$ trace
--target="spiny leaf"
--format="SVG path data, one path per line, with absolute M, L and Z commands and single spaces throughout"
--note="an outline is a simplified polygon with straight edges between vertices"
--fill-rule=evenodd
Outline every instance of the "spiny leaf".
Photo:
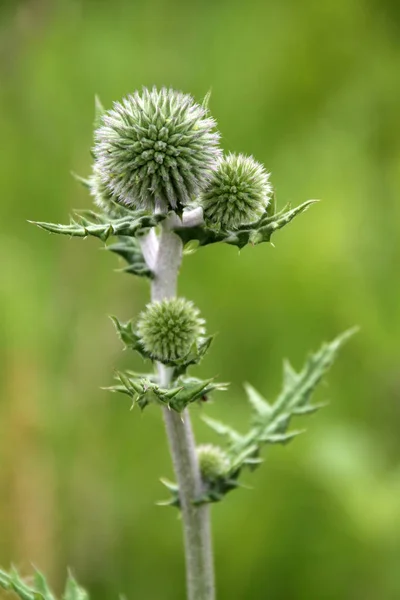
M 164 478 L 159 479 L 163 485 L 167 488 L 171 495 L 169 499 L 157 502 L 157 506 L 174 506 L 179 508 L 180 504 L 179 495 L 179 487 L 176 483 L 172 482 Z
M 358 330 L 355 328 L 345 332 L 329 343 L 325 343 L 318 352 L 311 355 L 300 373 L 296 373 L 286 361 L 284 369 L 284 387 L 273 407 L 273 414 L 275 415 L 287 409 L 292 411 L 308 404 L 312 393 L 324 375 L 333 363 L 341 346 Z
M 325 407 L 328 405 L 328 402 L 321 402 L 321 403 L 310 405 L 303 406 L 296 408 L 292 410 L 292 414 L 295 416 L 301 416 L 309 414 L 312 414 Z
M 202 380 L 194 378 L 186 378 L 182 377 L 175 381 L 175 387 L 167 388 L 162 388 L 155 382 L 143 375 L 126 372 L 122 373 L 118 371 L 116 378 L 119 384 L 115 386 L 111 386 L 105 389 L 114 392 L 121 392 L 127 394 L 133 400 L 133 405 L 137 404 L 142 409 L 151 403 L 157 403 L 168 407 L 177 412 L 181 412 L 190 404 L 199 400 L 215 391 L 226 391 L 226 384 L 222 383 L 216 383 L 212 379 L 206 380 Z
M 288 433 L 281 433 L 271 434 L 267 435 L 264 440 L 261 436 L 260 441 L 266 444 L 285 444 L 291 441 L 295 437 L 305 432 L 302 430 L 296 430 Z
M 192 378 L 181 378 L 180 380 L 182 383 L 181 388 L 173 398 L 169 400 L 168 405 L 174 410 L 181 413 L 188 405 L 209 395 L 216 390 L 221 391 L 225 391 L 227 388 L 227 384 L 221 383 L 214 383 L 213 379 L 203 380 Z
M 34 576 L 34 586 L 37 591 L 42 595 L 45 600 L 55 600 L 55 598 L 49 587 L 46 579 L 43 573 L 37 570 L 36 569 Z
M 273 233 L 278 230 L 281 229 L 292 221 L 295 217 L 304 212 L 313 204 L 317 203 L 319 200 L 308 200 L 302 204 L 286 212 L 274 220 L 267 222 L 264 225 L 261 220 L 260 227 L 252 232 L 249 237 L 249 242 L 254 245 L 264 242 L 269 242 Z
M 118 318 L 114 316 L 110 316 L 111 321 L 112 321 L 121 340 L 127 349 L 128 348 L 134 349 L 136 350 L 139 345 L 139 340 L 138 336 L 135 331 L 134 326 L 134 321 L 130 320 L 126 322 L 121 322 Z
M 7 591 L 12 591 L 22 600 L 46 600 L 45 596 L 34 586 L 28 585 L 21 577 L 16 569 L 12 568 L 9 573 L 0 570 L 0 587 Z
M 177 484 L 165 478 L 160 478 L 160 481 L 169 491 L 174 492 L 178 492 L 179 488 Z
M 7 591 L 12 591 L 22 600 L 56 600 L 50 589 L 44 576 L 41 572 L 36 571 L 32 579 L 33 583 L 29 584 L 23 580 L 16 569 L 12 568 L 10 572 L 0 571 L 0 587 Z M 64 594 L 61 600 L 88 600 L 89 597 L 86 591 L 81 587 L 69 572 Z
M 253 409 L 252 428 L 243 436 L 225 424 L 206 417 L 204 421 L 218 433 L 228 438 L 227 456 L 230 462 L 230 468 L 225 480 L 237 479 L 244 467 L 255 468 L 260 464 L 259 452 L 264 444 L 286 444 L 303 431 L 297 430 L 289 431 L 289 426 L 293 417 L 302 416 L 313 413 L 325 404 L 310 404 L 312 394 L 318 384 L 335 359 L 339 350 L 342 346 L 357 329 L 352 329 L 339 336 L 330 343 L 323 344 L 319 351 L 311 355 L 306 362 L 302 370 L 297 373 L 286 360 L 284 366 L 283 389 L 274 404 L 270 406 L 261 395 L 250 385 L 246 384 L 245 388 Z M 224 487 L 224 483 L 218 480 L 217 484 L 209 483 L 202 501 L 214 502 L 223 497 L 222 490 L 229 491 L 233 488 L 229 486 Z
M 119 236 L 117 242 L 106 246 L 106 249 L 122 257 L 127 263 L 127 265 L 121 271 L 143 277 L 153 278 L 154 274 L 148 267 L 143 256 L 140 246 L 136 238 L 132 237 Z
M 16 591 L 18 585 L 18 594 L 24 593 L 27 596 L 33 594 L 34 600 L 42 600 L 43 597 L 41 593 L 32 586 L 29 585 L 22 579 L 17 570 L 13 565 L 10 570 L 10 574 L 14 587 L 15 585 L 14 591 Z
M 85 238 L 90 236 L 98 238 L 105 242 L 110 236 L 135 236 L 140 232 L 155 226 L 166 217 L 163 215 L 149 215 L 142 211 L 136 211 L 130 215 L 115 219 L 111 218 L 91 212 L 92 218 L 88 218 L 87 213 L 76 214 L 76 217 L 71 219 L 68 225 L 41 222 L 31 221 L 27 221 L 49 232 L 68 236 Z
M 272 409 L 270 405 L 259 393 L 255 388 L 248 383 L 245 383 L 244 386 L 248 399 L 252 406 L 255 411 L 260 418 L 264 418 L 270 414 Z
M 283 363 L 283 378 L 284 386 L 290 386 L 296 381 L 297 375 L 295 371 L 288 360 L 286 358 Z
M 69 572 L 62 600 L 88 600 L 89 596 L 85 589 L 80 586 L 77 582 L 73 576 L 71 572 Z
M 227 437 L 231 443 L 235 443 L 239 442 L 243 440 L 243 436 L 229 426 L 219 421 L 206 416 L 201 417 L 205 423 L 218 434 Z
M 270 242 L 271 237 L 277 230 L 281 229 L 292 221 L 295 217 L 304 212 L 313 204 L 319 200 L 309 200 L 291 210 L 286 207 L 280 212 L 271 215 L 271 211 L 267 209 L 264 215 L 257 222 L 241 227 L 234 231 L 225 231 L 207 228 L 206 226 L 186 227 L 180 227 L 175 230 L 176 234 L 180 236 L 185 245 L 193 240 L 197 240 L 200 246 L 204 246 L 215 243 L 222 242 L 236 246 L 240 249 L 249 244 L 254 245 L 264 242 Z

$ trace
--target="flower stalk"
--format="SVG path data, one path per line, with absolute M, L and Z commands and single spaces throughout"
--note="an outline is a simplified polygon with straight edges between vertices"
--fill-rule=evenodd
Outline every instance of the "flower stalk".
M 186 564 L 186 576 L 188 600 L 214 600 L 215 596 L 214 574 L 209 504 L 197 506 L 193 501 L 203 494 L 203 486 L 196 451 L 196 447 L 188 408 L 181 414 L 167 408 L 163 408 L 163 415 L 179 491 L 179 498 L 182 514 Z M 158 301 L 175 296 L 177 291 L 177 280 L 182 254 L 182 241 L 170 228 L 176 222 L 174 218 L 172 222 L 167 220 L 163 222 L 158 244 L 157 259 L 154 267 L 155 277 L 151 285 L 151 296 L 153 301 Z M 157 367 L 160 386 L 166 388 L 170 386 L 174 369 L 158 362 Z

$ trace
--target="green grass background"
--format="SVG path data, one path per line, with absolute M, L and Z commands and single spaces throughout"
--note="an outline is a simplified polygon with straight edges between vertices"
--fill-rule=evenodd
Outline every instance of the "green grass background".
M 79 0 L 0 1 L 0 565 L 14 563 L 28 574 L 32 563 L 48 573 L 53 587 L 59 592 L 68 565 L 97 600 L 123 595 L 132 600 L 179 600 L 185 598 L 180 523 L 174 510 L 154 506 L 166 495 L 157 478 L 173 475 L 159 411 L 129 412 L 129 402 L 98 389 L 111 382 L 113 369 L 140 363 L 123 354 L 107 315 L 134 317 L 149 298 L 146 282 L 116 273 L 117 258 L 100 250 L 100 243 L 50 236 L 25 223 L 29 219 L 65 222 L 72 207 L 90 207 L 90 199 L 69 172 L 89 173 L 94 93 L 98 93 L 105 105 L 142 86 L 165 85 L 191 92 L 199 101 L 212 88 L 211 109 L 219 124 L 224 150 L 251 153 L 270 169 L 280 205 L 318 198 L 324 200 L 274 237 L 275 244 L 252 248 L 208 247 L 185 259 L 180 280 L 180 293 L 194 300 L 206 318 L 210 332 L 219 331 L 214 347 L 196 373 L 232 381 L 230 392 L 218 395 L 212 405 L 192 410 L 199 441 L 213 438 L 199 419 L 203 412 L 242 428 L 249 414 L 241 385 L 247 379 L 271 400 L 279 389 L 282 359 L 287 355 L 298 368 L 309 350 L 356 323 L 362 331 L 348 344 L 317 398 L 331 400 L 330 406 L 306 423 L 308 432 L 287 447 L 268 450 L 265 466 L 245 480 L 255 489 L 236 492 L 212 508 L 219 600 L 397 600 L 400 596 L 400 200 L 400 4 L 386 0 L 256 0 L 245 3 L 234 0 Z

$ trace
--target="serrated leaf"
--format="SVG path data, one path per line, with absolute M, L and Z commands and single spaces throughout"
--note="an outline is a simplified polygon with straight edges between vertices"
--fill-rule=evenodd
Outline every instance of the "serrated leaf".
M 292 209 L 286 208 L 271 216 L 271 211 L 267 209 L 265 213 L 258 221 L 248 225 L 240 227 L 234 231 L 224 231 L 203 226 L 198 225 L 194 227 L 179 227 L 174 231 L 182 240 L 185 245 L 193 240 L 197 240 L 200 246 L 204 246 L 215 243 L 221 242 L 236 246 L 240 249 L 249 244 L 254 245 L 264 242 L 269 242 L 273 234 L 291 222 L 294 218 L 307 210 L 310 206 L 319 200 L 309 200 Z
M 171 492 L 176 493 L 178 493 L 179 489 L 179 487 L 175 482 L 171 482 L 171 481 L 165 478 L 160 478 L 160 482 Z
M 173 506 L 178 508 L 180 507 L 179 492 L 179 486 L 174 482 L 169 481 L 169 480 L 164 478 L 160 478 L 161 483 L 166 487 L 171 494 L 171 496 L 168 500 L 158 501 L 156 504 L 159 506 Z
M 43 573 L 42 574 L 39 570 L 35 570 L 34 579 L 34 585 L 36 590 L 43 596 L 44 600 L 54 600 L 54 596 L 51 591 L 49 587 L 46 579 Z
M 280 216 L 276 215 L 277 219 L 264 223 L 262 220 L 259 225 L 258 229 L 253 230 L 249 237 L 249 243 L 256 245 L 265 242 L 269 242 L 273 233 L 290 223 L 294 218 L 307 210 L 313 204 L 317 203 L 319 200 L 308 200 L 302 204 L 284 213 Z
M 283 363 L 283 377 L 284 387 L 289 387 L 293 385 L 297 379 L 297 374 L 292 367 L 290 363 L 286 358 Z
M 119 218 L 113 219 L 104 215 L 94 213 L 95 219 L 91 220 L 77 213 L 75 218 L 71 218 L 69 225 L 49 223 L 36 221 L 27 221 L 51 233 L 83 238 L 90 237 L 95 237 L 105 241 L 112 236 L 122 236 L 133 237 L 145 230 L 156 226 L 167 215 L 158 214 L 150 215 L 142 211 L 133 212 L 129 215 Z
M 287 375 L 287 365 L 286 367 L 284 381 L 284 387 L 273 407 L 273 413 L 275 414 L 287 409 L 292 410 L 306 405 L 309 401 L 312 393 L 324 375 L 333 363 L 341 346 L 355 333 L 356 329 L 352 329 L 339 336 L 329 343 L 323 344 L 320 350 L 309 357 L 301 372 L 296 374 L 293 370 L 289 378 Z
M 295 430 L 288 433 L 279 433 L 268 435 L 261 439 L 262 442 L 268 444 L 286 444 L 294 438 L 303 433 L 306 430 Z
M 245 383 L 244 386 L 248 399 L 251 404 L 253 408 L 262 419 L 271 414 L 272 409 L 270 405 L 259 393 L 255 388 L 248 383 Z
M 106 246 L 106 249 L 122 257 L 128 264 L 122 269 L 124 272 L 133 274 L 138 276 L 151 278 L 155 277 L 153 273 L 148 267 L 142 253 L 139 242 L 136 238 L 132 237 L 119 236 L 117 242 Z
M 176 381 L 175 387 L 169 388 L 162 388 L 155 382 L 143 375 L 127 372 L 117 372 L 116 377 L 120 384 L 104 388 L 113 392 L 121 392 L 127 394 L 136 403 L 142 408 L 153 402 L 159 403 L 167 406 L 177 412 L 182 412 L 189 404 L 201 399 L 205 394 L 209 394 L 216 390 L 222 391 L 226 389 L 226 384 L 220 383 L 216 383 L 212 380 L 201 380 L 193 378 L 183 378 Z
M 234 429 L 219 421 L 203 415 L 202 419 L 207 425 L 217 433 L 228 438 L 231 443 L 235 443 L 243 441 L 243 436 L 236 431 Z
M 243 436 L 225 424 L 203 416 L 204 421 L 219 434 L 227 437 L 229 442 L 227 453 L 230 464 L 230 469 L 227 477 L 238 477 L 245 466 L 254 469 L 260 464 L 259 451 L 264 444 L 285 444 L 304 431 L 300 430 L 289 430 L 289 426 L 293 417 L 302 416 L 313 413 L 325 404 L 310 404 L 312 393 L 326 372 L 332 364 L 340 348 L 356 330 L 352 329 L 339 336 L 329 343 L 323 344 L 319 351 L 311 355 L 300 372 L 296 373 L 289 363 L 285 361 L 283 388 L 274 404 L 270 406 L 261 395 L 250 385 L 246 384 L 245 388 L 253 409 L 253 427 Z M 212 489 L 204 491 L 203 501 L 215 502 L 218 495 L 223 496 L 221 484 L 218 490 Z
M 226 384 L 214 383 L 213 379 L 205 380 L 194 379 L 184 380 L 183 378 L 181 387 L 178 392 L 168 403 L 171 408 L 178 412 L 182 412 L 188 405 L 208 395 L 216 390 L 222 391 L 226 391 Z
M 328 406 L 328 402 L 325 402 L 321 403 L 303 406 L 293 409 L 292 414 L 296 416 L 301 416 L 305 415 L 312 414 L 325 407 Z
M 7 591 L 12 591 L 22 600 L 45 600 L 44 596 L 35 587 L 27 585 L 24 581 L 20 576 L 18 572 L 15 568 L 12 568 L 9 573 L 0 570 L 0 587 Z
M 113 323 L 120 338 L 123 343 L 128 347 L 135 346 L 138 341 L 138 337 L 134 331 L 132 319 L 126 322 L 122 322 L 116 317 L 111 315 L 110 318 Z
M 62 600 L 88 600 L 89 596 L 85 589 L 80 586 L 77 582 L 73 576 L 71 572 L 69 572 Z

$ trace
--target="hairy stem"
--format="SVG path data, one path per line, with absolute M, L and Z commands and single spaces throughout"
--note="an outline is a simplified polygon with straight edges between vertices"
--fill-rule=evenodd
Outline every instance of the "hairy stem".
M 188 409 L 181 415 L 172 410 L 165 408 L 163 412 L 174 468 L 178 482 L 183 524 L 185 548 L 188 600 L 214 600 L 215 596 L 210 520 L 209 505 L 194 506 L 193 500 L 202 494 L 202 482 L 199 469 L 194 439 Z M 179 237 L 172 232 L 171 228 L 177 225 L 177 217 L 170 217 L 163 222 L 161 233 L 158 240 L 149 237 L 141 243 L 143 252 L 150 256 L 154 256 L 154 248 L 157 253 L 157 259 L 152 266 L 155 276 L 152 285 L 152 300 L 158 301 L 176 295 L 178 271 L 181 263 L 182 253 L 182 243 Z M 170 385 L 172 370 L 158 363 L 159 382 L 163 387 Z

